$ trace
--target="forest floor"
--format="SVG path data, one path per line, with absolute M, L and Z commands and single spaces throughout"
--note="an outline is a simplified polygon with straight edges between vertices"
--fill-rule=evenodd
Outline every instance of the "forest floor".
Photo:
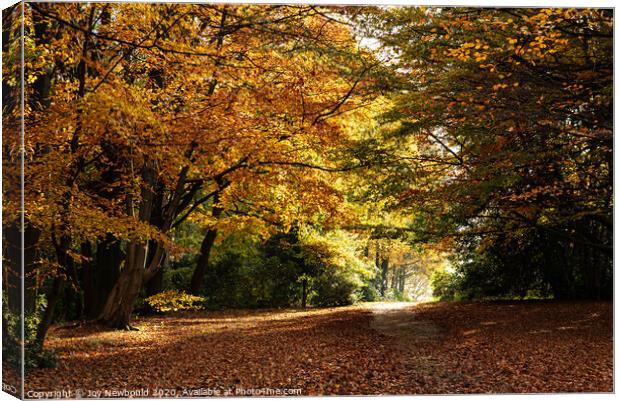
M 28 398 L 42 394 L 36 392 L 65 390 L 83 396 L 148 396 L 261 395 L 491 393 L 555 392 L 613 392 L 613 362 L 612 303 L 584 302 L 499 302 L 495 303 L 364 304 L 348 307 L 323 309 L 198 312 L 136 318 L 134 323 L 141 331 L 106 331 L 98 327 L 53 327 L 45 345 L 59 353 L 57 368 L 37 369 L 27 375 L 26 390 Z

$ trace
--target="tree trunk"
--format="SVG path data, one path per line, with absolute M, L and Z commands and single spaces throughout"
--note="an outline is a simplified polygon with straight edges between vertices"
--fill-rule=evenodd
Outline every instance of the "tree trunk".
M 81 278 L 83 293 L 84 310 L 83 311 L 85 317 L 89 317 L 91 313 L 93 304 L 94 304 L 96 297 L 95 291 L 94 266 L 92 246 L 90 242 L 85 242 L 81 244 L 81 255 L 87 259 L 82 263 Z
M 169 228 L 164 214 L 166 213 L 164 205 L 164 199 L 165 187 L 161 181 L 155 194 L 154 204 L 150 224 L 161 229 L 163 231 L 167 231 Z M 162 289 L 164 268 L 163 264 L 165 259 L 165 256 L 161 261 L 162 266 L 157 269 L 153 276 L 145 281 L 145 295 L 148 297 L 160 293 Z M 147 265 L 151 264 L 156 256 L 158 247 L 157 241 L 151 240 L 149 243 L 149 249 L 152 250 L 149 254 L 147 260 Z M 170 212 L 175 215 L 176 210 Z
M 37 329 L 37 340 L 42 344 L 53 319 L 55 306 L 62 293 L 62 288 L 64 284 L 64 275 L 69 275 L 77 287 L 77 278 L 73 260 L 69 253 L 71 246 L 70 226 L 69 219 L 72 194 L 72 189 L 85 165 L 85 159 L 79 155 L 68 170 L 65 190 L 60 201 L 62 208 L 60 212 L 60 230 L 61 234 L 58 243 L 52 229 L 52 240 L 56 253 L 56 257 L 60 268 L 59 275 L 54 279 L 44 315 Z M 85 94 L 86 70 L 90 40 L 89 34 L 85 33 L 82 45 L 82 58 L 77 68 L 78 89 L 77 95 L 81 100 Z M 82 106 L 78 104 L 75 127 L 70 142 L 70 154 L 75 155 L 79 147 L 79 140 L 82 127 Z M 95 9 L 91 8 L 86 32 L 90 32 L 93 22 Z M 42 82 L 39 89 L 45 91 L 46 83 Z M 45 26 L 40 24 L 39 29 Z
M 36 305 L 37 285 L 35 273 L 36 265 L 39 258 L 39 253 L 38 244 L 41 233 L 41 231 L 25 222 L 24 242 L 24 303 L 25 301 L 24 308 L 25 312 L 34 312 Z
M 134 269 L 125 269 L 119 278 L 110 295 L 101 315 L 100 320 L 106 325 L 113 328 L 122 329 L 131 329 L 130 321 L 133 310 L 133 304 L 139 293 L 142 283 L 142 271 Z
M 385 297 L 388 283 L 388 279 L 389 261 L 387 258 L 383 258 L 381 262 L 381 284 L 380 291 L 381 297 Z
M 399 268 L 393 268 L 392 275 L 391 288 L 394 290 L 398 291 L 398 285 L 400 278 L 401 267 L 397 267 Z
M 54 278 L 51 290 L 47 298 L 47 306 L 45 309 L 44 314 L 37 328 L 36 338 L 38 342 L 42 344 L 46 336 L 48 330 L 53 320 L 54 312 L 57 302 L 61 295 L 64 284 L 64 279 L 58 276 Z
M 122 251 L 120 241 L 116 240 L 112 235 L 107 235 L 105 239 L 101 240 L 97 243 L 96 250 L 92 262 L 85 266 L 83 272 L 82 277 L 84 293 L 84 312 L 86 317 L 90 319 L 94 319 L 100 316 L 107 300 L 120 274 L 120 267 L 125 256 Z
M 56 257 L 60 268 L 56 276 L 53 281 L 51 290 L 47 298 L 47 303 L 43 317 L 37 329 L 36 339 L 42 344 L 49 328 L 53 320 L 55 308 L 58 300 L 62 294 L 66 276 L 70 274 L 74 269 L 73 259 L 68 254 L 70 243 L 70 237 L 66 235 L 61 237 L 60 241 L 56 242 L 56 238 L 52 233 L 52 240 L 56 253 Z
M 134 303 L 137 298 L 142 287 L 146 271 L 147 243 L 133 241 L 128 244 L 124 267 L 121 271 L 119 277 L 111 291 L 99 319 L 102 323 L 112 328 L 125 329 L 131 329 L 130 320 Z M 156 178 L 156 170 L 147 164 L 142 171 L 142 177 L 144 182 L 138 216 L 139 221 L 150 221 L 153 208 L 153 189 Z M 130 194 L 127 199 L 127 214 L 134 217 L 134 203 L 133 198 Z
M 65 288 L 65 299 L 63 311 L 64 320 L 71 320 L 83 318 L 84 308 L 83 292 L 74 260 L 70 260 L 67 267 L 70 285 Z M 71 305 L 75 308 L 72 312 Z
M 19 222 L 14 223 L 3 227 L 2 233 L 3 235 L 3 261 L 2 265 L 3 271 L 3 289 L 7 294 L 7 305 L 10 311 L 16 314 L 20 313 L 22 309 L 21 298 L 22 294 L 21 279 L 21 253 L 22 243 Z
M 218 233 L 217 229 L 209 229 L 204 238 L 201 245 L 200 255 L 195 269 L 192 275 L 189 292 L 196 295 L 199 294 L 202 288 L 204 276 L 206 272 L 212 248 Z
M 110 327 L 120 329 L 131 329 L 130 321 L 133 310 L 133 305 L 138 296 L 142 286 L 144 271 L 144 266 L 146 249 L 143 244 L 132 243 L 129 246 L 125 263 L 127 264 L 121 271 L 121 273 L 108 298 L 100 317 L 101 322 Z
M 192 276 L 189 290 L 191 294 L 198 295 L 201 291 L 205 274 L 207 269 L 211 251 L 218 233 L 217 228 L 209 228 L 207 231 L 201 245 L 200 255 L 195 269 Z M 222 209 L 216 206 L 219 200 L 219 194 L 217 191 L 213 198 L 212 218 L 218 219 L 222 213 Z M 220 189 L 223 187 L 222 183 L 218 182 L 218 186 Z
M 404 295 L 405 293 L 405 287 L 407 276 L 407 267 L 403 266 L 400 271 L 399 278 L 398 289 L 400 293 Z
M 305 309 L 307 307 L 308 287 L 308 281 L 309 280 L 305 279 L 303 280 L 302 281 L 302 296 L 301 307 Z

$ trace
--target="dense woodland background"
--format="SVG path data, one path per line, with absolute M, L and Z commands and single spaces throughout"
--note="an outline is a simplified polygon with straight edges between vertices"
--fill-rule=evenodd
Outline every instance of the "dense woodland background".
M 20 162 L 25 161 L 24 223 L 27 366 L 44 366 L 48 358 L 42 345 L 51 323 L 81 320 L 131 330 L 132 314 L 164 313 L 170 310 L 344 305 L 359 301 L 502 298 L 608 299 L 612 298 L 613 169 L 613 9 L 508 9 L 397 7 L 325 7 L 298 5 L 213 5 L 209 4 L 27 3 L 24 10 L 25 144 L 20 148 L 21 6 L 3 10 L 3 348 L 17 362 L 20 329 Z

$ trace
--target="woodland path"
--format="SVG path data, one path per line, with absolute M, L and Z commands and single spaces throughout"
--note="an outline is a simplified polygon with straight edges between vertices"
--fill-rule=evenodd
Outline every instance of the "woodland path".
M 418 320 L 415 313 L 415 303 L 403 302 L 394 302 L 390 303 L 373 303 L 368 305 L 373 314 L 373 320 L 371 324 L 371 328 L 387 336 L 391 337 L 400 344 L 407 347 L 414 347 L 418 342 L 435 341 L 440 340 L 443 335 L 441 328 L 433 322 L 428 320 Z
M 26 390 L 45 391 L 67 389 L 84 391 L 127 390 L 167 390 L 169 395 L 186 397 L 199 396 L 203 390 L 234 391 L 238 389 L 299 389 L 302 395 L 333 394 L 390 394 L 580 392 L 608 392 L 613 390 L 613 357 L 612 304 L 601 302 L 506 302 L 502 303 L 425 304 L 383 303 L 334 308 L 224 311 L 206 311 L 134 318 L 138 332 L 111 331 L 95 326 L 53 327 L 45 345 L 59 354 L 59 362 L 56 368 L 37 369 L 27 374 Z

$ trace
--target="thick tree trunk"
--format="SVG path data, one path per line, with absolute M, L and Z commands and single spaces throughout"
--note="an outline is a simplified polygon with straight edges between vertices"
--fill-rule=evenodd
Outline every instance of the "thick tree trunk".
M 120 329 L 131 329 L 130 321 L 134 303 L 137 298 L 142 287 L 144 272 L 144 266 L 146 250 L 142 244 L 131 243 L 129 247 L 126 260 L 126 265 L 122 270 L 119 277 L 110 294 L 104 307 L 99 320 L 104 324 L 110 327 Z
M 100 319 L 104 324 L 110 327 L 120 329 L 131 329 L 130 321 L 134 303 L 139 294 L 142 283 L 142 271 L 137 269 L 124 269 L 121 274 L 109 297 L 103 310 Z
M 105 303 L 120 274 L 120 267 L 125 256 L 121 249 L 121 243 L 109 234 L 106 238 L 98 242 L 92 262 L 83 267 L 82 277 L 84 294 L 84 313 L 87 319 L 94 319 L 101 315 Z
M 128 244 L 124 267 L 121 271 L 119 277 L 111 291 L 99 319 L 104 324 L 112 328 L 125 329 L 131 329 L 130 320 L 134 303 L 140 293 L 146 273 L 147 243 L 133 241 Z M 150 221 L 153 208 L 154 193 L 152 189 L 156 180 L 156 172 L 151 166 L 146 165 L 141 173 L 144 182 L 139 210 L 137 218 L 141 221 Z M 134 203 L 133 198 L 130 194 L 127 199 L 127 214 L 134 217 Z
M 125 265 L 106 302 L 100 317 L 100 321 L 111 327 L 128 329 L 134 302 L 137 298 L 144 283 L 148 282 L 160 271 L 162 263 L 165 257 L 165 252 L 161 245 L 152 240 L 150 244 L 151 254 L 147 260 L 149 246 L 145 244 L 135 243 L 130 243 L 128 247 Z M 163 192 L 163 186 L 157 187 L 158 178 L 155 165 L 147 161 L 141 172 L 143 181 L 142 193 L 138 216 L 138 220 L 153 224 L 165 233 L 172 227 L 173 222 L 179 211 L 179 207 L 184 191 L 189 166 L 185 166 L 181 171 L 172 197 L 165 208 L 160 203 L 164 201 L 161 193 L 157 194 L 153 191 Z M 131 195 L 127 198 L 127 215 L 135 216 L 133 199 Z M 188 151 L 187 156 L 190 157 L 197 144 L 193 143 Z

